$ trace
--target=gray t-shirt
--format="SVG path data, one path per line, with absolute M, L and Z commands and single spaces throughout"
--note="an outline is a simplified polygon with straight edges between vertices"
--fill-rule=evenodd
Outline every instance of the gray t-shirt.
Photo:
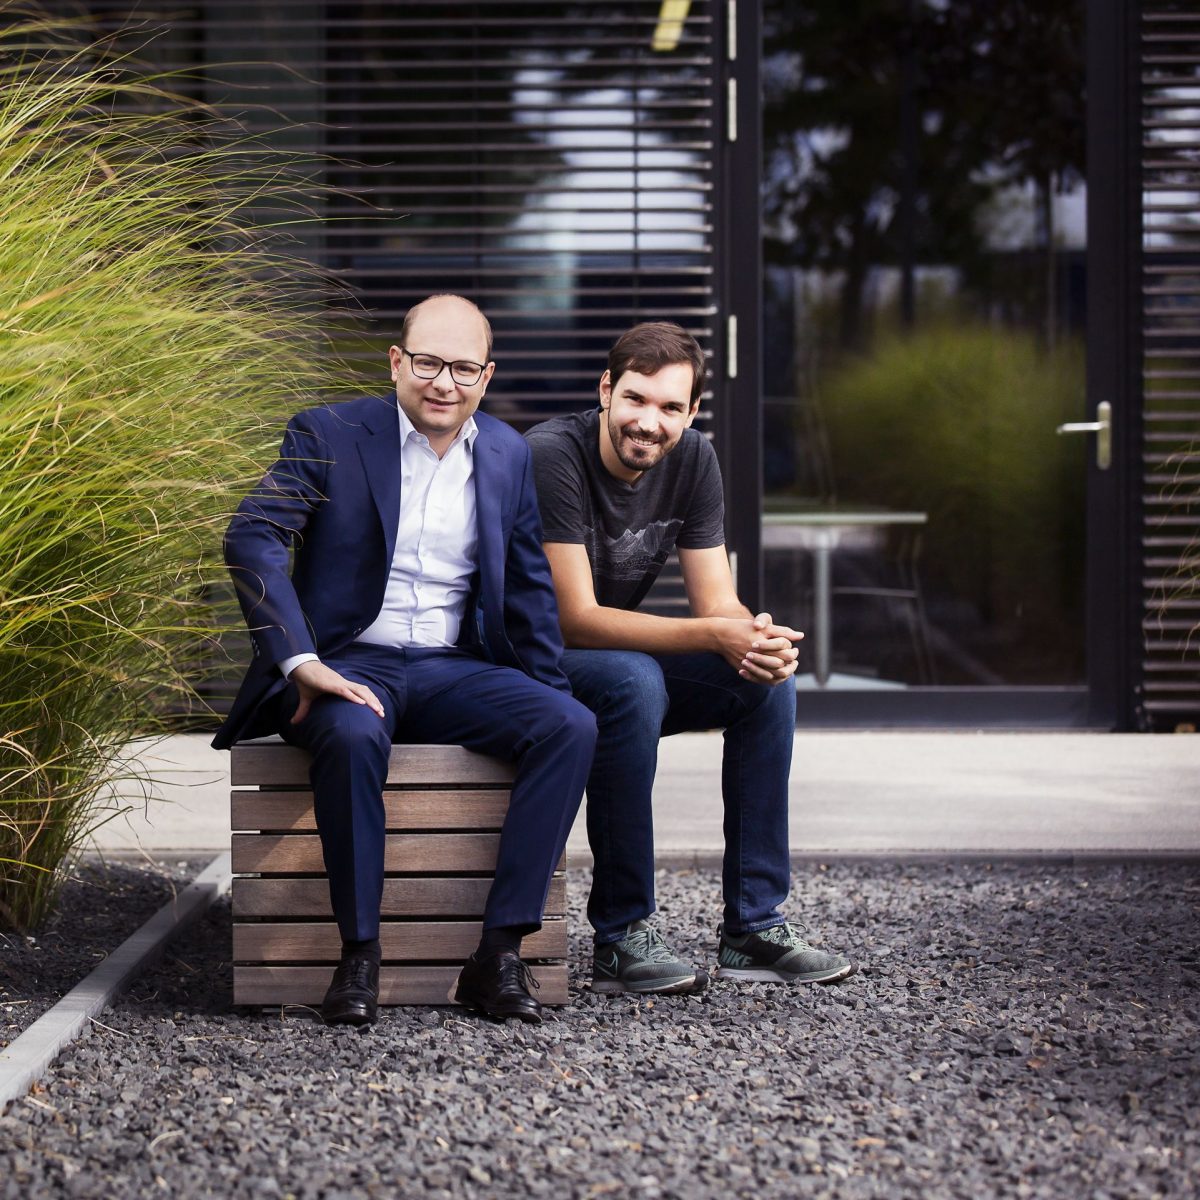
M 641 602 L 674 548 L 695 549 L 716 547 L 725 544 L 722 481 L 715 453 L 706 438 L 694 429 L 686 429 L 677 445 L 633 484 L 613 477 L 604 466 L 599 453 L 599 408 L 589 412 L 559 416 L 536 426 L 528 432 L 545 541 L 584 545 L 588 552 L 597 602 L 603 606 L 631 610 Z

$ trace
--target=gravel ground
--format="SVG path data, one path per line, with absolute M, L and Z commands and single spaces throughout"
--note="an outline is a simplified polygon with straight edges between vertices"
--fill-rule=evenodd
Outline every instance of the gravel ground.
M 595 997 L 581 989 L 541 1027 L 486 1023 L 449 1008 L 388 1010 L 374 1030 L 325 1029 L 303 1011 L 230 1011 L 229 907 L 219 904 L 60 1061 L 38 1091 L 0 1117 L 0 1196 L 294 1196 L 299 1198 L 556 1196 L 563 1197 L 1083 1197 L 1194 1196 L 1200 1160 L 1200 870 L 1185 865 L 1049 866 L 837 864 L 804 873 L 801 895 L 814 938 L 852 953 L 861 973 L 831 988 L 716 984 L 702 997 Z M 662 872 L 659 908 L 676 948 L 711 962 L 719 888 L 715 872 Z M 590 966 L 581 911 L 587 877 L 572 877 L 574 977 L 581 982 Z
M 75 866 L 45 927 L 32 936 L 0 932 L 0 1049 L 6 1046 L 71 989 L 174 895 L 176 889 L 193 877 L 188 862 L 166 865 L 146 863 L 99 862 L 87 860 Z

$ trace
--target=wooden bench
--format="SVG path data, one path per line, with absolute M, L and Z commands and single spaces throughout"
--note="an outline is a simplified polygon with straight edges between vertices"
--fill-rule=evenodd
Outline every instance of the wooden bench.
M 387 832 L 381 938 L 380 1004 L 439 1004 L 448 1003 L 462 963 L 479 941 L 484 903 L 490 887 L 513 774 L 513 765 L 454 746 L 400 745 L 393 747 L 384 797 Z M 332 915 L 308 776 L 308 754 L 273 739 L 234 746 L 231 761 L 231 798 L 234 1003 L 239 1005 L 320 1004 L 340 953 L 340 937 Z M 542 931 L 525 939 L 522 952 L 541 986 L 537 998 L 544 1004 L 565 1004 L 568 992 L 565 858 L 552 880 Z

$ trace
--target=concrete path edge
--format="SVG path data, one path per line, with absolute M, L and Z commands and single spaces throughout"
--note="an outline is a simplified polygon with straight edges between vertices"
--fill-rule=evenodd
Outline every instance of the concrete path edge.
M 1090 865 L 1145 864 L 1158 863 L 1200 865 L 1200 850 L 1188 849 L 1003 849 L 880 849 L 847 850 L 792 850 L 789 857 L 793 869 L 835 864 L 952 865 L 1038 865 L 1075 868 Z M 721 851 L 672 851 L 656 854 L 655 869 L 682 870 L 719 868 L 724 864 Z M 572 855 L 568 858 L 568 867 L 592 868 L 592 856 Z
M 67 995 L 0 1052 L 0 1114 L 13 1101 L 23 1097 L 67 1044 L 79 1036 L 86 1022 L 119 995 L 134 977 L 156 960 L 171 939 L 200 917 L 217 898 L 229 890 L 231 881 L 230 853 L 219 854 L 191 883 L 128 938 Z

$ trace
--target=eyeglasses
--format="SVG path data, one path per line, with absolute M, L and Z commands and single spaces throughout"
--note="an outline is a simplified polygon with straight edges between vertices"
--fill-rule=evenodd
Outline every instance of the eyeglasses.
M 413 373 L 416 377 L 427 380 L 436 379 L 447 366 L 453 381 L 461 386 L 469 386 L 477 383 L 486 366 L 467 360 L 456 360 L 450 363 L 439 357 L 427 354 L 415 354 L 402 347 L 401 352 L 409 357 Z

